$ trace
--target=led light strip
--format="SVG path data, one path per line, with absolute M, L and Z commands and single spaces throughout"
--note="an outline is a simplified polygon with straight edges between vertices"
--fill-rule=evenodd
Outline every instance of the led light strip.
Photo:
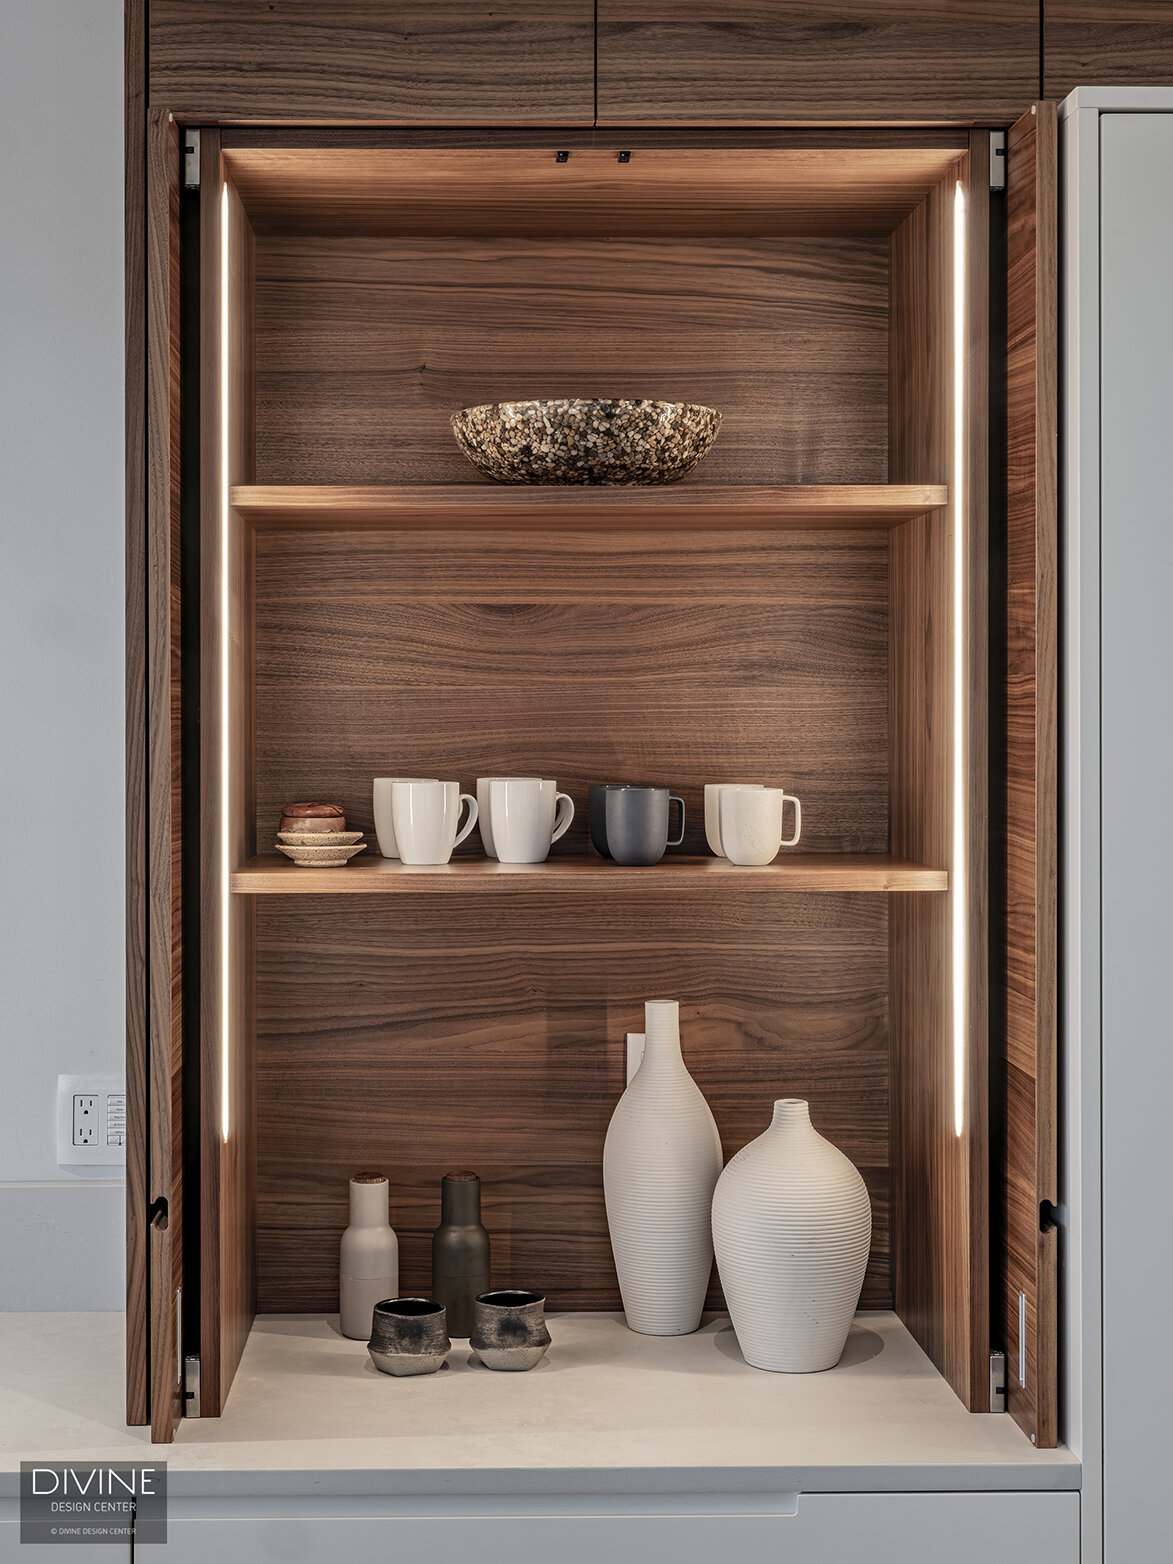
M 958 1138 L 964 1132 L 966 1106 L 965 1074 L 966 1070 L 968 1017 L 967 857 L 966 725 L 963 719 L 966 711 L 966 534 L 965 479 L 966 217 L 965 191 L 960 180 L 956 183 L 953 214 L 954 452 L 952 481 L 953 507 L 953 744 L 952 857 L 950 881 L 952 904 L 952 1013 L 954 1128 Z
M 229 689 L 230 645 L 230 600 L 228 566 L 229 528 L 229 325 L 228 235 L 229 207 L 227 183 L 221 186 L 220 307 L 220 441 L 221 483 L 219 612 L 220 616 L 220 938 L 221 949 L 220 1082 L 222 1139 L 227 1144 L 230 1130 L 230 1095 L 229 1088 L 231 981 L 229 820 L 231 803 Z

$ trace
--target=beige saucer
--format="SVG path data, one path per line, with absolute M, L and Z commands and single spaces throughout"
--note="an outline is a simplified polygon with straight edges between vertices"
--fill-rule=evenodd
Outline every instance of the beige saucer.
M 279 844 L 302 847 L 333 847 L 348 846 L 361 841 L 364 832 L 360 831 L 313 832 L 282 831 L 278 833 Z
M 312 846 L 288 845 L 277 843 L 278 850 L 292 859 L 298 867 L 337 867 L 345 865 L 350 858 L 365 849 L 366 843 L 350 846 Z

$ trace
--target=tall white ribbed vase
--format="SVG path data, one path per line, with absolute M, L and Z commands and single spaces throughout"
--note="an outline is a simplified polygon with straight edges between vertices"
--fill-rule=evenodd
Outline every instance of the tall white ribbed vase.
M 603 1162 L 606 1205 L 611 1241 L 627 1323 L 632 1330 L 648 1335 L 676 1335 L 694 1332 L 699 1326 L 712 1267 L 711 1201 L 722 1163 L 719 1133 L 706 1101 L 684 1065 L 680 1043 L 678 1002 L 650 1001 L 645 1004 L 645 1042 L 642 1062 L 616 1107 L 607 1132 Z
M 729 1313 L 744 1359 L 753 1366 L 773 1371 L 810 1372 L 832 1368 L 840 1359 L 860 1295 L 871 1244 L 871 1205 L 864 1181 L 850 1160 L 812 1127 L 807 1101 L 797 1099 L 777 1100 L 769 1129 L 732 1158 L 718 1182 L 712 1207 L 715 1255 Z

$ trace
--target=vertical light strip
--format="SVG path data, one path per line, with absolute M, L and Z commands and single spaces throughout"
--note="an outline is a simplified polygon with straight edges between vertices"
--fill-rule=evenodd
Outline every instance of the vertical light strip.
M 953 771 L 951 892 L 952 906 L 952 1020 L 954 1127 L 956 1136 L 961 1137 L 965 1125 L 968 1010 L 967 854 L 968 800 L 966 784 L 966 652 L 967 630 L 966 601 L 966 416 L 965 381 L 966 331 L 966 210 L 963 184 L 956 182 L 953 218 L 953 330 L 954 382 L 953 425 L 954 445 L 951 489 L 953 500 Z
M 221 1127 L 223 1142 L 228 1143 L 230 1128 L 229 1064 L 230 1059 L 231 973 L 230 913 L 230 769 L 229 670 L 230 666 L 229 517 L 229 294 L 228 264 L 229 254 L 229 206 L 227 183 L 221 187 L 220 304 L 220 557 L 219 598 L 220 640 L 220 793 L 219 824 L 220 852 L 220 1067 Z

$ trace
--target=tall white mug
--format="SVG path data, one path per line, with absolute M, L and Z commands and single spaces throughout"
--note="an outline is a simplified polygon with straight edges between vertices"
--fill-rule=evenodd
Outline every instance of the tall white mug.
M 396 781 L 437 780 L 431 779 L 378 777 L 373 780 L 373 810 L 377 840 L 381 855 L 385 858 L 396 859 L 400 857 L 394 830 L 392 814 L 392 787 Z
M 392 817 L 396 843 L 403 863 L 410 865 L 442 865 L 449 861 L 454 848 L 468 836 L 477 822 L 479 808 L 473 795 L 463 794 L 457 781 L 397 780 L 392 785 Z M 468 805 L 468 815 L 464 826 L 458 831 L 461 802 Z
M 720 786 L 718 793 L 718 828 L 722 853 L 733 864 L 744 866 L 761 866 L 771 862 L 781 847 L 797 845 L 801 834 L 801 806 L 798 798 L 779 788 L 741 786 Z M 795 823 L 793 836 L 785 841 L 782 836 L 784 811 L 787 801 L 794 805 Z
M 558 791 L 556 781 L 536 778 L 492 778 L 490 782 L 490 805 L 491 837 L 497 858 L 504 863 L 526 864 L 545 861 L 552 843 L 565 834 L 573 819 L 575 806 L 569 795 Z
M 724 857 L 720 844 L 717 808 L 718 793 L 722 786 L 736 786 L 757 788 L 765 785 L 755 783 L 733 783 L 729 784 L 705 784 L 704 789 L 704 820 L 706 840 L 711 852 L 718 857 Z

